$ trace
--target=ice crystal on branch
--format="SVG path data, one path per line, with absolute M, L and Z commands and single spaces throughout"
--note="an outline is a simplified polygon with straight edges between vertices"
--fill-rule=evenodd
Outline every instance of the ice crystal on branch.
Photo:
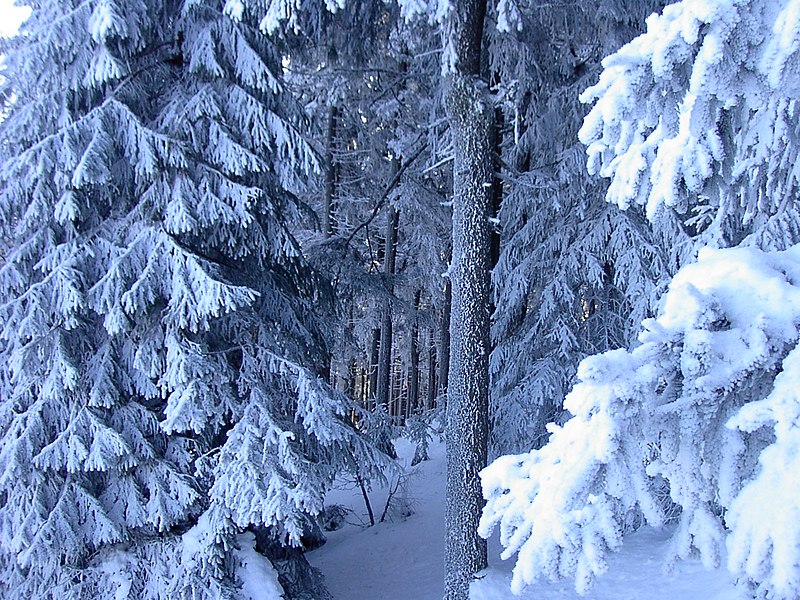
M 177 3 L 96 1 L 83 3 L 51 2 L 36 9 L 6 57 L 4 94 L 14 98 L 0 127 L 0 210 L 4 256 L 0 272 L 0 387 L 0 548 L 1 594 L 16 597 L 118 597 L 122 590 L 137 598 L 193 597 L 230 598 L 240 594 L 234 548 L 241 530 L 253 525 L 294 533 L 298 522 L 311 519 L 336 471 L 358 468 L 365 477 L 377 476 L 384 459 L 348 420 L 354 408 L 316 377 L 325 352 L 313 314 L 316 280 L 295 239 L 292 224 L 300 212 L 295 195 L 316 161 L 302 134 L 298 107 L 282 86 L 280 56 L 272 40 L 258 32 L 254 15 L 246 9 L 229 18 L 217 3 L 200 0 Z M 246 493 L 261 480 L 275 482 L 261 494 L 259 510 L 240 511 Z M 202 528 L 205 547 L 186 551 L 184 531 Z M 215 465 L 213 460 L 256 449 L 262 457 Z M 243 450 L 241 431 L 246 430 L 249 446 Z
M 800 506 L 791 496 L 798 492 L 791 468 L 800 404 L 791 384 L 796 374 L 800 291 L 800 248 L 769 253 L 748 249 L 702 251 L 698 263 L 685 268 L 673 279 L 658 318 L 644 322 L 639 345 L 630 351 L 616 350 L 584 359 L 578 371 L 579 382 L 567 397 L 564 405 L 574 416 L 562 426 L 552 426 L 549 444 L 531 454 L 500 458 L 482 473 L 487 504 L 480 528 L 485 536 L 499 525 L 506 556 L 519 552 L 513 583 L 517 591 L 543 575 L 555 579 L 574 574 L 578 591 L 585 591 L 593 577 L 603 572 L 607 552 L 618 548 L 629 516 L 638 512 L 653 526 L 664 522 L 658 482 L 667 482 L 671 498 L 681 509 L 672 547 L 673 558 L 685 558 L 697 551 L 708 567 L 717 566 L 726 540 L 730 551 L 729 568 L 752 578 L 780 599 L 796 596 L 798 541 L 793 528 Z M 760 518 L 765 502 L 787 521 L 763 530 Z M 782 477 L 779 494 L 774 494 L 776 477 Z

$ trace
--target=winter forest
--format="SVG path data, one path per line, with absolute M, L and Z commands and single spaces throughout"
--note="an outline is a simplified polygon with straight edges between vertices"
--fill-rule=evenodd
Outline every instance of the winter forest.
M 796 600 L 800 595 L 800 199 L 800 0 L 16 0 L 32 10 L 18 31 L 0 45 L 0 598 L 78 600 L 506 600 L 512 598 L 656 598 L 659 585 L 592 596 L 622 555 L 631 570 L 651 551 L 668 572 L 696 562 L 727 586 L 672 598 Z M 433 582 L 425 593 L 397 590 L 378 576 L 378 592 L 365 592 L 369 561 L 382 561 L 385 575 L 423 563 Z M 408 546 L 390 561 L 368 545 L 402 535 Z M 507 577 L 491 570 L 500 559 L 509 562 Z

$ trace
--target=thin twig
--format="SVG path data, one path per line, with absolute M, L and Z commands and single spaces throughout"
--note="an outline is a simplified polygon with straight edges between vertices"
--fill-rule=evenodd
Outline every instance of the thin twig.
M 421 154 L 428 144 L 424 143 L 420 147 L 409 159 L 402 164 L 375 205 L 369 218 L 357 226 L 351 233 L 345 241 L 345 249 L 349 246 L 356 234 L 362 229 L 368 226 L 375 218 L 382 208 L 391 193 L 397 185 L 405 171 Z M 421 133 L 415 142 L 416 144 L 422 137 Z

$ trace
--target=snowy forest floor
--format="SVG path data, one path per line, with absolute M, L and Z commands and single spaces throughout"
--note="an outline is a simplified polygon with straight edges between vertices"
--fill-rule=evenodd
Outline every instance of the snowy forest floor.
M 410 468 L 413 446 L 401 439 L 396 445 L 401 462 L 407 466 L 405 484 L 397 491 L 384 523 L 369 528 L 367 511 L 358 487 L 343 485 L 329 494 L 327 505 L 339 504 L 352 510 L 343 528 L 326 534 L 328 541 L 323 547 L 306 555 L 309 562 L 323 572 L 326 585 L 336 600 L 441 600 L 443 593 L 444 510 L 446 465 L 443 444 L 437 441 L 432 444 L 429 453 L 431 460 Z M 663 558 L 667 552 L 669 532 L 646 528 L 627 537 L 621 551 L 611 556 L 608 570 L 583 599 L 591 600 L 745 600 L 749 597 L 742 588 L 737 588 L 725 568 L 707 572 L 698 561 L 683 561 L 670 573 L 665 572 Z M 571 581 L 556 583 L 543 582 L 526 590 L 522 596 L 514 596 L 509 589 L 514 560 L 500 561 L 500 544 L 496 535 L 489 542 L 489 569 L 481 581 L 473 585 L 471 600 L 555 600 L 580 599 Z M 370 496 L 376 520 L 380 519 L 386 502 L 387 490 L 373 490 Z

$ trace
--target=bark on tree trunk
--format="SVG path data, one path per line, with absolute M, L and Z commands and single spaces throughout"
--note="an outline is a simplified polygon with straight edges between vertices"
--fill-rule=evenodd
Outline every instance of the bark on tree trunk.
M 326 142 L 324 168 L 325 168 L 325 180 L 321 221 L 321 231 L 324 239 L 329 239 L 332 233 L 332 210 L 336 179 L 336 169 L 333 156 L 336 127 L 336 121 L 338 117 L 338 109 L 336 105 L 330 105 L 328 113 L 326 132 Z
M 345 389 L 347 396 L 355 401 L 356 401 L 357 377 L 358 370 L 356 360 L 351 358 L 347 364 L 347 377 Z
M 370 357 L 369 384 L 367 410 L 373 410 L 377 408 L 377 393 L 378 371 L 379 353 L 381 334 L 380 328 L 373 328 L 370 348 Z
M 445 286 L 440 328 L 439 355 L 439 370 L 438 379 L 437 402 L 446 402 L 446 397 L 448 389 L 449 377 L 450 348 L 451 344 L 450 339 L 450 324 L 452 305 L 452 287 L 449 279 Z
M 404 425 L 404 398 L 403 389 L 404 379 L 402 366 L 398 358 L 393 363 L 391 386 L 391 395 L 390 404 L 392 408 L 391 414 L 394 418 L 394 423 L 401 426 Z
M 361 387 L 359 392 L 360 396 L 361 402 L 362 407 L 368 410 L 370 409 L 369 384 L 369 373 L 368 369 L 364 368 L 365 369 L 359 369 L 360 375 L 359 383 Z
M 449 273 L 452 285 L 451 346 L 446 432 L 448 465 L 445 522 L 447 532 L 445 554 L 445 600 L 467 600 L 473 575 L 487 566 L 486 541 L 476 534 L 483 503 L 478 472 L 486 465 L 488 436 L 488 386 L 490 277 L 489 272 L 490 237 L 489 215 L 493 178 L 492 136 L 494 111 L 486 84 L 479 79 L 486 0 L 453 0 L 453 8 L 445 29 L 448 43 L 452 45 L 455 64 L 450 66 L 446 106 L 454 141 L 453 252 Z
M 419 405 L 419 325 L 417 315 L 420 307 L 421 295 L 421 289 L 416 289 L 414 296 L 414 309 L 415 313 L 411 329 L 410 340 L 410 360 L 409 373 L 408 396 L 405 416 L 408 417 L 419 409 Z
M 433 337 L 433 331 L 431 330 L 428 335 L 429 336 L 428 345 L 428 367 L 427 390 L 425 409 L 429 410 L 435 407 L 436 403 L 437 375 L 436 377 L 436 349 Z
M 496 107 L 494 125 L 492 132 L 493 160 L 493 174 L 491 204 L 491 218 L 498 219 L 503 200 L 504 188 L 501 172 L 501 158 L 505 119 L 501 107 Z M 493 226 L 490 230 L 490 270 L 493 270 L 499 261 L 501 250 L 501 236 L 498 226 Z
M 379 404 L 383 406 L 388 414 L 390 410 L 390 390 L 392 366 L 392 343 L 393 331 L 391 294 L 393 294 L 393 286 L 392 281 L 395 271 L 397 239 L 399 223 L 399 212 L 391 205 L 388 209 L 385 242 L 384 261 L 383 272 L 386 279 L 387 295 L 382 307 L 382 315 L 379 358 L 378 363 L 377 400 Z

